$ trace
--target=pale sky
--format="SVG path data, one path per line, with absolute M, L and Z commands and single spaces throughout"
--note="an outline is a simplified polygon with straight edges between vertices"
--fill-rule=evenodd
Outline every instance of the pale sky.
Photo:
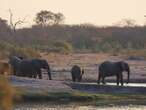
M 66 24 L 75 24 L 90 23 L 92 24 L 101 26 L 102 25 L 111 25 L 123 19 L 127 18 L 136 20 L 137 24 L 144 24 L 145 21 L 146 23 L 146 17 L 143 16 L 146 15 L 146 0 L 0 0 L 0 17 L 1 17 L 8 20 L 9 16 L 9 14 L 8 10 L 11 9 L 14 15 L 13 18 L 16 20 L 20 18 L 21 19 L 25 17 L 26 17 L 26 21 L 30 23 L 25 24 L 27 25 L 32 24 L 35 14 L 41 10 L 49 10 L 55 13 L 59 12 L 63 13 L 66 18 L 65 21 Z

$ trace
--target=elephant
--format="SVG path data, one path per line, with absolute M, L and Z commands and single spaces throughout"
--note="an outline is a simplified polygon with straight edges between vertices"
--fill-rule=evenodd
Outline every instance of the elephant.
M 130 68 L 128 64 L 129 63 L 127 63 L 123 61 L 119 61 L 115 62 L 106 61 L 102 63 L 101 63 L 99 67 L 99 72 L 98 79 L 97 83 L 100 84 L 100 80 L 102 77 L 102 83 L 105 84 L 105 77 L 112 76 L 114 76 L 114 74 L 117 78 L 117 85 L 119 85 L 119 79 L 122 87 L 123 85 L 123 74 L 122 74 L 124 71 L 127 72 L 127 83 L 129 83 L 130 72 Z
M 21 57 L 15 56 L 11 56 L 9 59 L 9 63 L 10 63 L 13 69 L 13 74 L 17 76 L 28 77 L 35 77 L 37 72 L 36 72 L 35 68 L 31 62 L 30 60 L 23 60 L 23 58 Z
M 31 60 L 22 60 L 20 63 L 18 68 L 17 69 L 17 74 L 15 75 L 23 77 L 36 78 L 37 74 L 37 73 L 36 69 Z
M 79 67 L 78 65 L 74 65 L 71 70 L 71 73 L 73 82 L 77 81 L 76 80 L 76 78 L 79 83 L 82 79 L 83 73 L 84 75 L 84 70 Z
M 46 69 L 47 71 L 47 73 L 50 81 L 52 79 L 51 74 L 50 66 L 49 65 L 46 60 L 42 59 L 32 59 L 31 62 L 34 66 L 36 70 L 37 74 L 41 80 L 42 78 L 41 68 L 42 69 Z
M 13 75 L 20 76 L 34 78 L 36 78 L 38 75 L 39 79 L 42 79 L 42 75 L 41 70 L 42 68 L 47 70 L 49 79 L 51 80 L 52 79 L 51 76 L 50 68 L 46 60 L 40 59 L 25 59 L 14 56 L 12 57 L 11 57 L 9 62 L 12 66 L 15 71 L 14 72 L 15 74 Z

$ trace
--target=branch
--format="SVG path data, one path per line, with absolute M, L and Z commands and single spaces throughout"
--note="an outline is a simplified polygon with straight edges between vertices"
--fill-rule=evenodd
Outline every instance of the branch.
M 13 22 L 13 14 L 11 10 L 12 9 L 9 9 L 10 17 L 10 25 L 14 32 L 15 32 L 16 28 L 16 26 L 20 24 L 25 23 L 25 21 L 26 17 L 25 16 L 23 20 L 20 20 L 20 19 L 15 22 Z
M 13 25 L 13 20 L 12 17 L 13 19 L 13 14 L 11 10 L 12 9 L 9 9 L 10 17 L 10 25 L 12 29 Z
M 15 27 L 20 24 L 24 23 L 24 21 L 23 20 L 19 20 L 15 22 L 14 27 Z

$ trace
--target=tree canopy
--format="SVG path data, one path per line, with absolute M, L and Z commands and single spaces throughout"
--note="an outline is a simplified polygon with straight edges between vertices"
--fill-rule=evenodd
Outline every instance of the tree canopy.
M 59 24 L 62 22 L 63 22 L 63 21 L 65 18 L 63 14 L 61 13 L 54 13 L 50 11 L 44 10 L 43 10 L 38 13 L 36 15 L 35 21 L 36 23 L 41 25 L 44 26 L 50 25 Z

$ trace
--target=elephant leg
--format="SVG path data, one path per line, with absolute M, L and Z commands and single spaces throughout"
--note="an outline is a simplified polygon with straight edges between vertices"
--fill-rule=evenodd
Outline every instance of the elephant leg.
M 79 82 L 83 79 L 82 78 L 83 77 L 78 78 L 78 82 Z
M 117 85 L 119 85 L 119 75 L 117 75 Z
M 18 69 L 14 68 L 13 69 L 13 75 L 16 75 L 17 77 L 18 73 Z
M 78 78 L 78 82 L 80 82 L 80 78 Z
M 72 76 L 72 81 L 75 82 L 76 80 L 76 78 Z
M 105 77 L 103 75 L 102 79 L 102 83 L 105 84 Z
M 49 79 L 50 80 L 52 80 L 51 73 L 48 73 Z
M 48 76 L 47 80 L 50 79 L 48 80 L 52 80 L 52 78 L 51 74 L 50 69 L 45 69 L 47 70 L 47 74 Z
M 97 83 L 100 84 L 101 75 L 99 74 Z
M 33 79 L 34 77 L 36 80 L 37 76 L 38 75 L 33 75 Z
M 13 69 L 13 75 L 16 75 L 16 71 L 17 70 Z
M 37 74 L 40 80 L 41 79 L 42 79 L 41 69 L 39 69 L 37 70 Z
M 42 75 L 43 74 L 39 73 L 39 79 L 42 79 Z
M 33 74 L 32 76 L 28 76 L 31 78 L 33 78 Z
M 121 86 L 123 86 L 123 76 L 124 75 L 120 74 L 120 78 Z

